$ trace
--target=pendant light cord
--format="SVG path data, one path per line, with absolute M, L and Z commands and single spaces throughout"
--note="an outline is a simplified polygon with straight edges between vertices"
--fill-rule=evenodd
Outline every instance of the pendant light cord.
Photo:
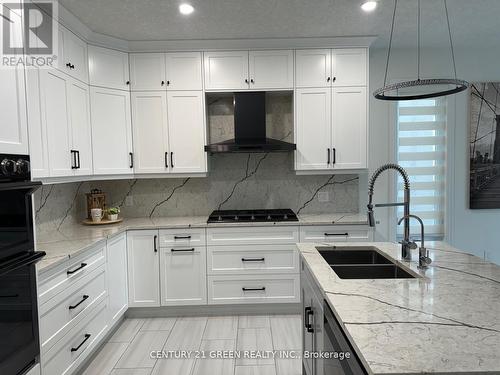
M 386 86 L 387 82 L 388 69 L 390 60 L 390 57 L 392 45 L 393 35 L 395 23 L 395 19 L 397 6 L 398 0 L 395 0 L 394 8 L 393 13 L 391 29 L 389 45 L 388 50 L 386 65 L 384 80 L 384 86 Z
M 457 74 L 455 58 L 454 48 L 453 44 L 451 31 L 449 17 L 447 4 L 447 0 L 444 0 L 444 5 L 447 23 L 449 38 L 451 50 L 452 60 L 453 64 L 454 74 L 455 79 L 457 79 Z
M 421 42 L 421 37 L 420 33 L 421 27 L 421 0 L 418 0 L 417 22 L 417 78 L 420 82 L 420 62 Z

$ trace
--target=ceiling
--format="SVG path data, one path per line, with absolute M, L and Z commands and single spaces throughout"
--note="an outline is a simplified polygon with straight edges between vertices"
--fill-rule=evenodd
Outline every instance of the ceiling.
M 373 13 L 365 13 L 360 8 L 361 0 L 188 0 L 195 8 L 195 13 L 183 17 L 178 11 L 179 0 L 60 0 L 61 4 L 95 32 L 132 41 L 151 40 L 163 40 L 249 38 L 364 36 L 372 35 L 379 36 L 375 46 L 387 46 L 394 0 L 380 0 L 379 6 Z M 447 0 L 455 45 L 500 48 L 498 19 L 500 14 L 500 0 Z M 448 39 L 444 11 L 443 0 L 422 0 L 422 45 L 435 47 L 448 46 Z M 416 45 L 416 12 L 417 0 L 399 0 L 394 42 L 397 47 L 407 46 L 412 47 Z

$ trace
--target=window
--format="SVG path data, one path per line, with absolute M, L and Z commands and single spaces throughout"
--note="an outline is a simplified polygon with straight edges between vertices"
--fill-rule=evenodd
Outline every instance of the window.
M 398 102 L 397 113 L 397 159 L 399 164 L 408 171 L 411 184 L 411 192 L 410 211 L 422 219 L 425 226 L 426 238 L 433 239 L 440 239 L 444 238 L 445 198 L 446 131 L 446 99 L 437 98 L 412 101 L 404 101 Z M 418 221 L 410 220 L 411 232 L 414 236 L 421 231 Z M 403 180 L 399 178 L 397 184 L 398 201 L 403 201 Z M 403 225 L 397 228 L 397 238 L 403 237 Z M 398 218 L 403 216 L 403 208 L 398 206 L 397 212 Z

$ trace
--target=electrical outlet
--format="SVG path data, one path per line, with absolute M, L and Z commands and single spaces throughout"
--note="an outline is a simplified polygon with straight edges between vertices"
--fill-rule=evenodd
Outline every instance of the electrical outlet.
M 127 196 L 125 200 L 125 206 L 128 207 L 132 206 L 134 205 L 133 196 Z
M 318 202 L 325 203 L 325 202 L 329 202 L 329 192 L 318 192 Z

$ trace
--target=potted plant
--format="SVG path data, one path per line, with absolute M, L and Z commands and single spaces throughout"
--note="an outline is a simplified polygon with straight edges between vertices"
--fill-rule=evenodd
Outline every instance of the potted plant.
M 120 208 L 118 207 L 112 207 L 107 210 L 107 214 L 108 218 L 110 221 L 114 221 L 118 219 L 118 215 L 120 212 Z

